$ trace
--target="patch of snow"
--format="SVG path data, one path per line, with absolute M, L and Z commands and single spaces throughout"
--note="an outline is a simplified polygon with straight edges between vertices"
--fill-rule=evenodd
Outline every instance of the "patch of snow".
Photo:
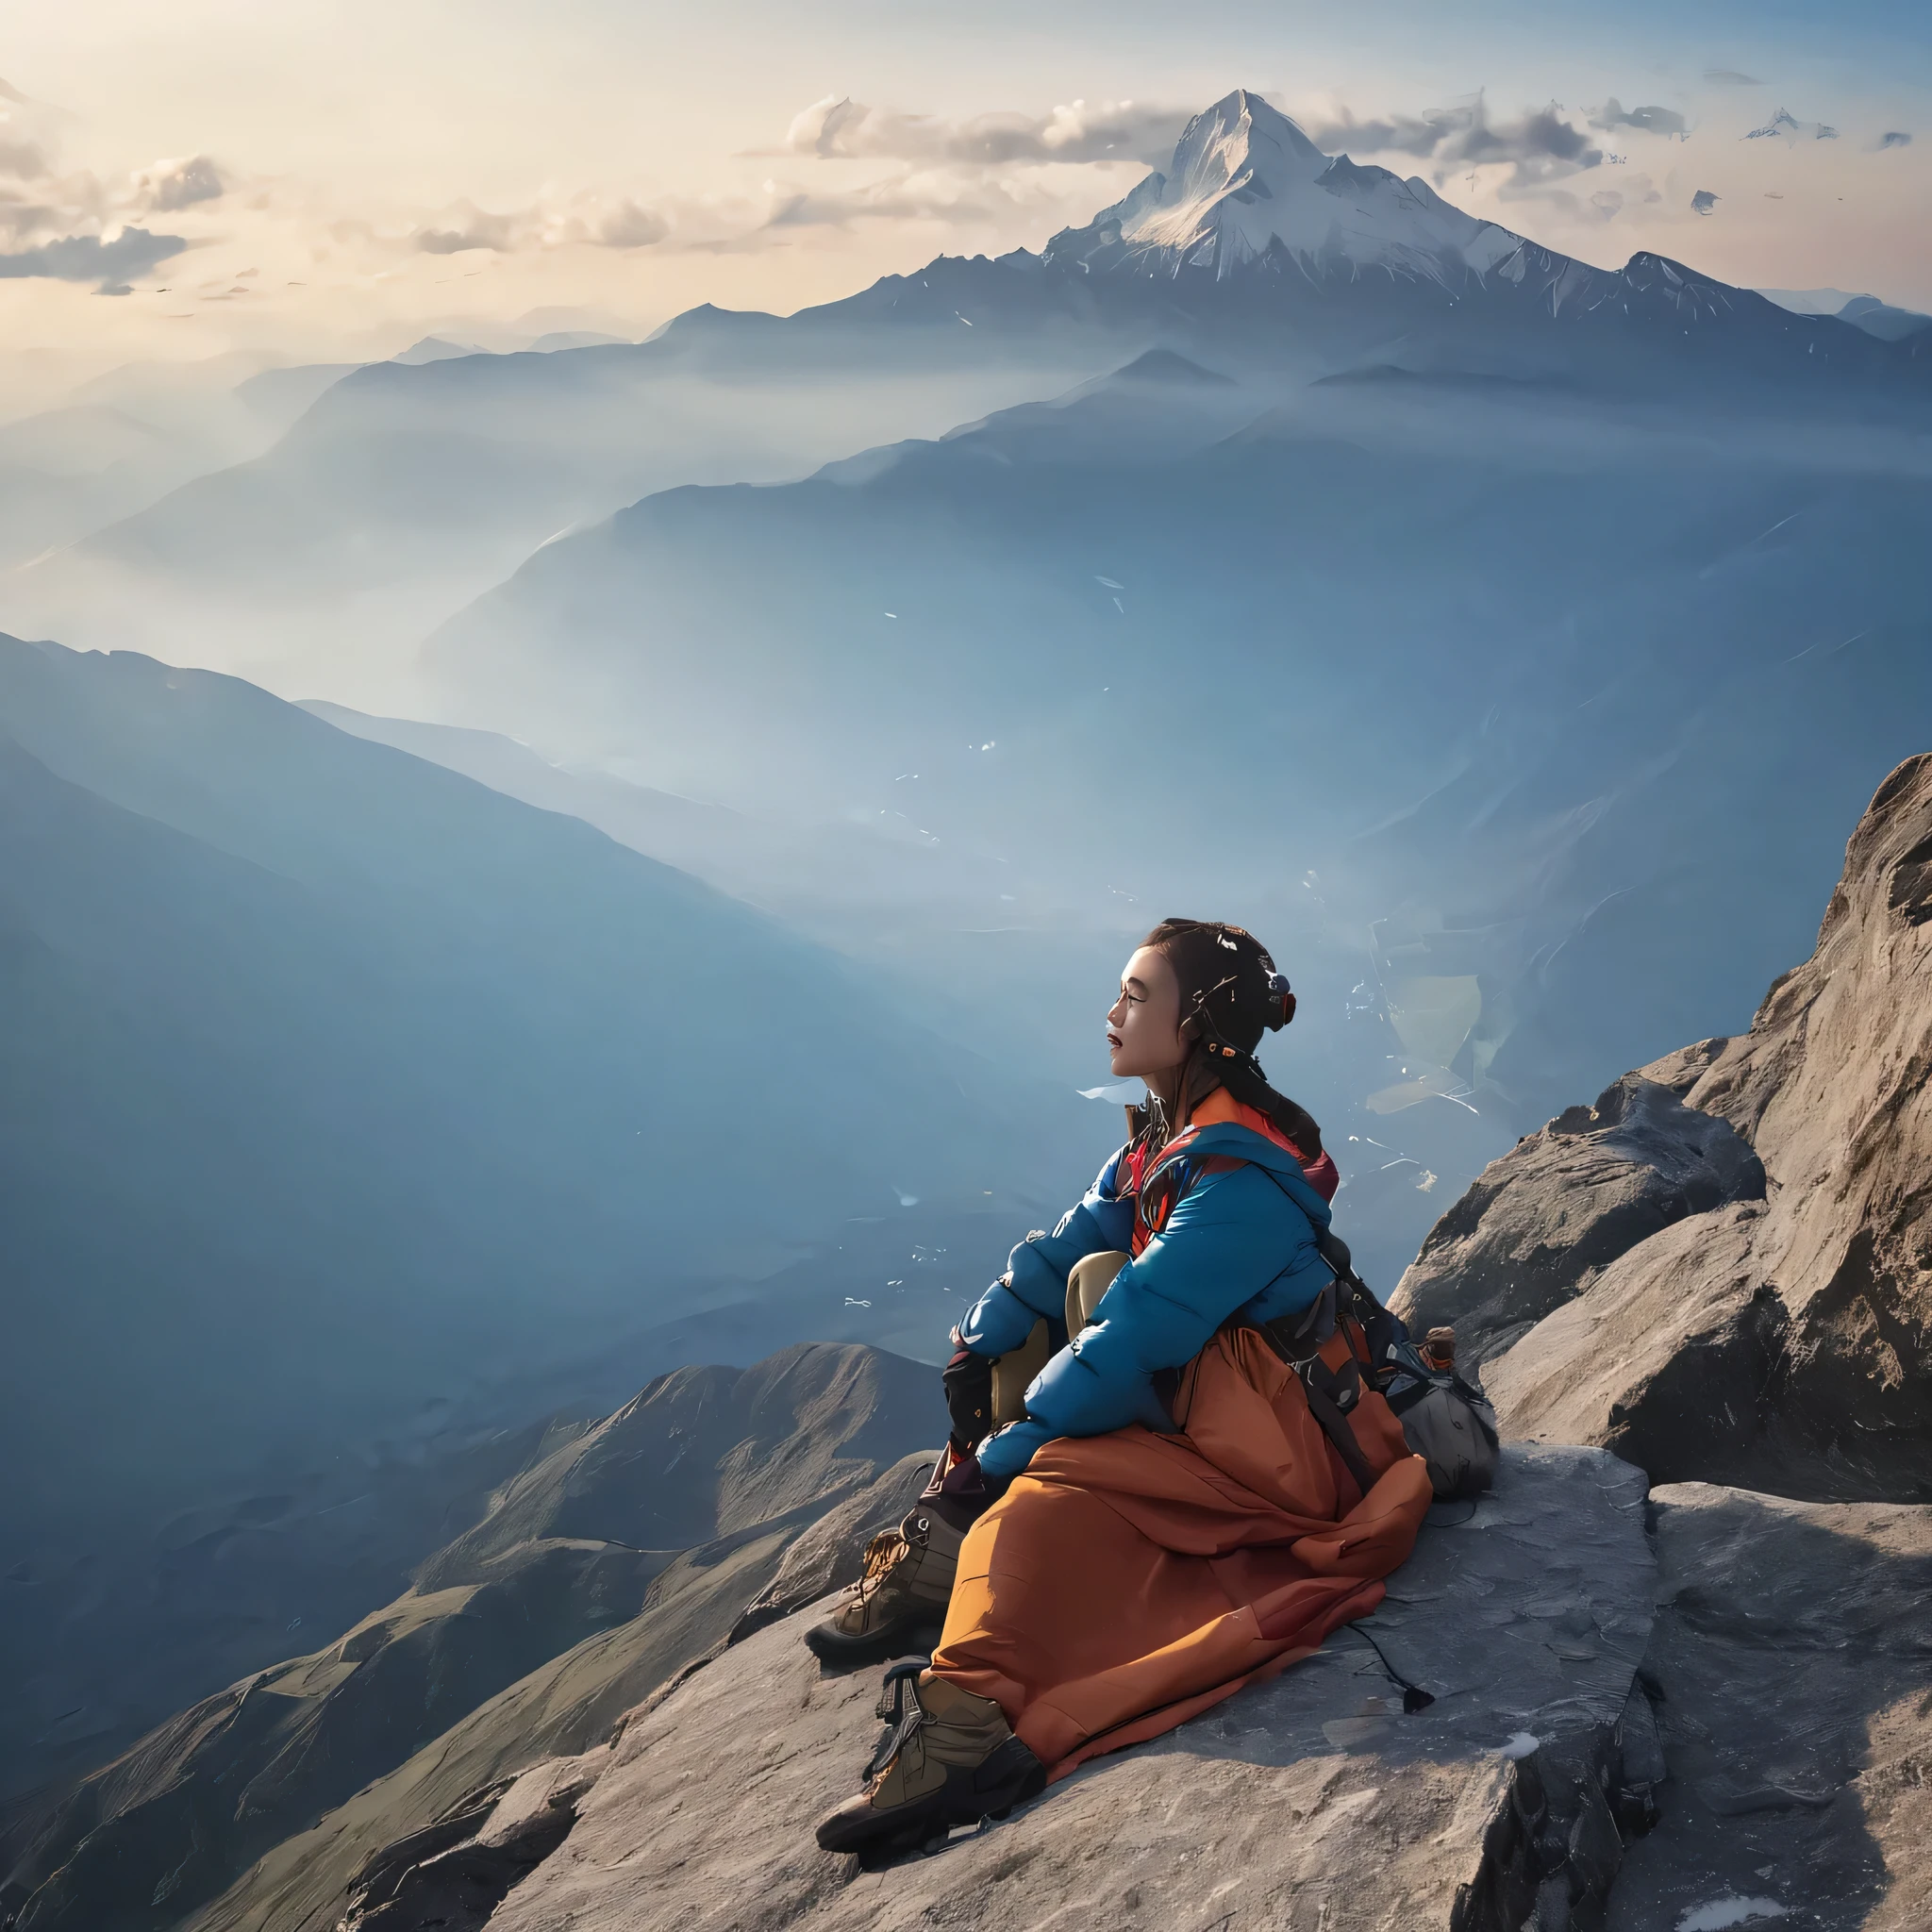
M 1750 1898 L 1732 1895 L 1710 1902 L 1689 1912 L 1678 1921 L 1676 1932 L 1719 1932 L 1755 1921 L 1780 1918 L 1788 1915 L 1789 1908 L 1775 1900 L 1765 1898 Z

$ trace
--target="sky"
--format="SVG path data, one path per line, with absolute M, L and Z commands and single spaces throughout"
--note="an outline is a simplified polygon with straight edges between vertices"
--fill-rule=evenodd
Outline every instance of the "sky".
M 1168 151 L 1187 116 L 1238 85 L 1262 92 L 1328 147 L 1424 177 L 1448 198 L 1548 245 L 1607 266 L 1648 247 L 1744 286 L 1840 289 L 1932 308 L 1932 30 L 1924 7 L 1868 0 L 1466 6 L 1224 1 L 1200 14 L 1139 0 L 924 0 L 665 6 L 635 0 L 276 0 L 70 1 L 14 13 L 0 53 L 0 386 L 60 385 L 128 360 L 327 359 L 392 353 L 429 332 L 499 347 L 559 326 L 635 337 L 698 301 L 790 312 L 945 254 L 1034 247 L 1118 197 Z

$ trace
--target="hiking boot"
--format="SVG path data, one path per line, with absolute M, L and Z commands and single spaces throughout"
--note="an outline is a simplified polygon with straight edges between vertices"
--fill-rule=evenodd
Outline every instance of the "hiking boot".
M 806 1631 L 807 1647 L 825 1662 L 855 1665 L 913 1651 L 943 1624 L 965 1532 L 922 1500 L 896 1529 L 875 1537 L 866 1550 L 862 1575 L 832 1616 Z
M 921 1659 L 895 1665 L 888 1674 L 876 1713 L 891 1726 L 865 1771 L 866 1789 L 827 1814 L 816 1827 L 817 1843 L 826 1850 L 881 1857 L 942 1840 L 955 1825 L 976 1824 L 985 1817 L 1000 1818 L 1045 1787 L 1045 1768 L 1012 1732 L 999 1706 L 931 1674 Z

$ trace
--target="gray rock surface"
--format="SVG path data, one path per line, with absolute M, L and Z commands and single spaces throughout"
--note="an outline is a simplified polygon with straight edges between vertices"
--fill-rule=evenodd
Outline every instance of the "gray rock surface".
M 1640 1681 L 1657 1723 L 1666 1770 L 1658 1827 L 1631 1847 L 1610 1895 L 1609 1932 L 1676 1932 L 1689 1924 L 1747 1924 L 1742 1911 L 1820 1932 L 1920 1932 L 1932 1923 L 1932 1507 L 1806 1504 L 1702 1484 L 1661 1487 L 1652 1497 L 1660 1570 L 1658 1612 Z
M 1802 1412 L 1792 1413 L 1783 1375 L 1784 1321 L 1774 1291 L 1767 1289 L 1755 1247 L 1763 1210 L 1748 1203 L 1679 1224 L 1623 1257 L 1585 1295 L 1557 1311 L 1486 1368 L 1486 1381 L 1506 1432 L 1542 1441 L 1606 1441 L 1657 1480 L 1694 1478 L 1814 1491 L 1825 1479 Z
M 1621 1111 L 1605 1130 L 1575 1109 L 1496 1162 L 1448 1215 L 1398 1293 L 1401 1306 L 1500 1341 L 1524 1318 L 1536 1324 L 1485 1362 L 1485 1380 L 1507 1433 L 1536 1440 L 1600 1442 L 1642 1466 L 1656 1481 L 1713 1480 L 1818 1500 L 1932 1498 L 1932 757 L 1919 757 L 1888 777 L 1854 834 L 1811 959 L 1774 984 L 1747 1034 L 1682 1050 L 1619 1083 Z M 1762 1202 L 1751 1199 L 1753 1174 L 1724 1129 L 1748 1143 L 1764 1174 Z
M 1003 1824 L 956 1836 L 941 1853 L 872 1873 L 813 1846 L 813 1820 L 847 1791 L 876 1738 L 876 1672 L 825 1673 L 798 1641 L 808 1611 L 758 1632 L 630 1721 L 574 1807 L 575 1825 L 488 1920 L 493 1932 L 622 1932 L 672 1924 L 690 1931 L 943 1925 L 1044 1928 L 1448 1925 L 1514 1931 L 1539 1908 L 1599 1912 L 1623 1851 L 1615 1814 L 1632 1807 L 1623 1774 L 1623 1715 L 1649 1629 L 1655 1569 L 1642 1526 L 1643 1484 L 1636 1471 L 1598 1451 L 1513 1447 L 1497 1491 L 1480 1504 L 1441 1507 L 1378 1614 L 1270 1684 L 1250 1689 L 1165 1738 L 1088 1765 Z M 1412 1716 L 1366 1637 L 1437 1700 Z
M 1391 1302 L 1418 1333 L 1445 1322 L 1457 1327 L 1459 1360 L 1478 1364 L 1591 1286 L 1609 1264 L 1665 1227 L 1728 1203 L 1764 1197 L 1765 1179 L 1761 1162 L 1727 1122 L 1690 1108 L 1645 1070 L 1614 1082 L 1591 1107 L 1573 1107 L 1490 1166 L 1432 1229 Z

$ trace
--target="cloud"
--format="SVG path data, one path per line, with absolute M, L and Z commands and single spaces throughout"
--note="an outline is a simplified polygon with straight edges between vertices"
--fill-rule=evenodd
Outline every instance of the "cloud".
M 1801 140 L 1835 140 L 1839 138 L 1838 128 L 1823 123 L 1801 123 L 1780 107 L 1766 124 L 1751 130 L 1742 138 L 1747 140 L 1776 139 L 1784 141 L 1787 145 L 1793 145 Z
M 1613 95 L 1590 117 L 1589 126 L 1601 131 L 1628 129 L 1669 137 L 1680 135 L 1688 131 L 1685 117 L 1672 109 L 1657 105 L 1639 106 L 1625 110 Z
M 93 282 L 101 293 L 126 294 L 132 280 L 192 245 L 185 236 L 152 232 L 142 218 L 219 197 L 225 189 L 219 172 L 206 155 L 157 162 L 112 187 L 86 169 L 63 174 L 56 164 L 57 116 L 0 81 L 0 96 L 17 107 L 0 112 L 0 278 Z
M 1165 161 L 1191 116 L 1190 110 L 1131 101 L 1063 104 L 1039 118 L 1009 111 L 958 118 L 906 114 L 866 107 L 846 97 L 827 96 L 796 115 L 785 137 L 784 152 L 825 159 L 886 159 L 981 168 L 1061 162 L 1085 163 L 1126 160 Z
M 1880 135 L 1874 146 L 1879 151 L 1909 145 L 1912 140 L 1911 133 L 1901 130 L 1889 130 Z
M 1523 192 L 1602 164 L 1603 151 L 1556 106 L 1526 112 L 1518 120 L 1491 123 L 1482 93 L 1471 100 L 1449 108 L 1372 120 L 1357 120 L 1344 108 L 1335 120 L 1307 126 L 1310 139 L 1329 152 L 1343 148 L 1354 154 L 1400 152 L 1433 163 L 1439 184 L 1462 168 L 1505 163 L 1514 166 L 1507 189 Z
M 99 293 L 125 294 L 131 278 L 181 253 L 190 245 L 184 237 L 153 234 L 140 227 L 127 227 L 108 241 L 94 235 L 73 235 L 57 238 L 25 249 L 0 254 L 0 278 L 48 278 L 75 282 L 96 281 Z
M 1012 215 L 1031 203 L 1032 197 L 1014 192 L 998 181 L 977 181 L 945 171 L 912 174 L 848 191 L 788 191 L 773 181 L 764 185 L 776 201 L 762 228 L 772 230 L 815 226 L 842 227 L 865 220 L 910 220 L 954 222 L 988 221 Z
M 1721 197 L 1712 192 L 1706 190 L 1699 190 L 1692 196 L 1690 206 L 1692 212 L 1701 216 L 1707 216 L 1712 213 Z
M 156 161 L 132 175 L 135 192 L 147 210 L 171 212 L 220 198 L 227 187 L 214 162 L 206 154 L 186 158 Z
M 1703 75 L 1707 83 L 1719 86 L 1743 88 L 1757 87 L 1764 84 L 1760 79 L 1734 70 L 1716 68 L 1707 68 Z
M 449 225 L 419 228 L 411 239 L 419 250 L 435 255 L 448 255 L 477 249 L 507 253 L 520 244 L 520 219 L 511 215 L 492 214 L 465 202 L 453 212 Z
M 671 221 L 662 213 L 625 198 L 598 222 L 594 240 L 603 246 L 624 249 L 653 245 L 667 239 L 672 229 Z
M 791 158 L 887 162 L 884 177 L 857 184 L 841 174 L 830 187 L 766 179 L 760 195 L 665 197 L 643 201 L 591 191 L 511 212 L 491 212 L 465 200 L 420 222 L 407 241 L 413 250 L 442 256 L 475 250 L 500 253 L 579 243 L 603 247 L 738 252 L 781 244 L 808 229 L 842 229 L 866 222 L 912 221 L 957 225 L 1001 225 L 1044 213 L 1058 223 L 1067 216 L 1065 177 L 1049 174 L 1048 163 L 1132 165 L 1151 156 L 1164 161 L 1191 116 L 1187 110 L 1126 103 L 1073 101 L 1039 117 L 1002 113 L 953 118 L 879 111 L 841 96 L 827 96 L 793 118 L 778 152 Z
M 667 242 L 679 227 L 681 217 L 705 232 L 710 211 L 703 203 L 642 205 L 634 199 L 584 192 L 564 202 L 502 213 L 486 210 L 468 201 L 460 202 L 418 226 L 408 238 L 411 248 L 433 255 L 451 255 L 475 250 L 504 254 L 579 243 L 620 249 L 652 246 Z M 764 205 L 741 209 L 739 225 L 755 225 L 764 218 Z

